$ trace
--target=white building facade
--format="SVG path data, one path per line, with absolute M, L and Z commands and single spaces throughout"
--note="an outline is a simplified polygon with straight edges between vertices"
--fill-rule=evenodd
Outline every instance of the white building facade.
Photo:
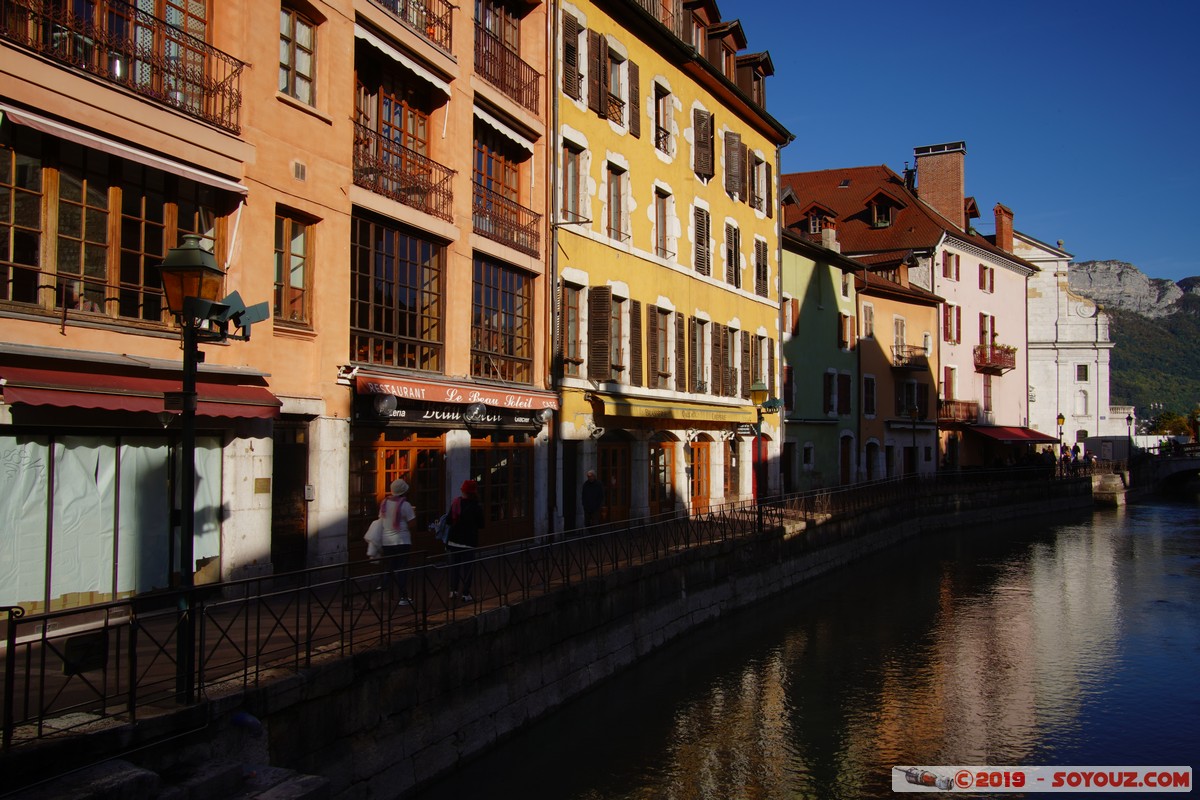
M 1019 232 L 1013 232 L 1014 254 L 1039 266 L 1040 271 L 1029 278 L 1028 295 L 1029 397 L 1030 427 L 1052 435 L 1058 436 L 1057 416 L 1061 413 L 1064 418 L 1061 438 L 1068 445 L 1098 436 L 1125 436 L 1131 426 L 1132 406 L 1110 406 L 1110 360 L 1113 344 L 1109 337 L 1109 318 L 1095 302 L 1070 291 L 1068 277 L 1071 255 L 1059 246 L 1052 246 Z

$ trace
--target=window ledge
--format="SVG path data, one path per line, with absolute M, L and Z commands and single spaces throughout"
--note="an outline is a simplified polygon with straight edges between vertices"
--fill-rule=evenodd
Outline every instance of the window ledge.
M 286 94 L 276 91 L 276 98 L 277 100 L 332 126 L 333 122 L 332 118 L 318 110 L 318 109 Z

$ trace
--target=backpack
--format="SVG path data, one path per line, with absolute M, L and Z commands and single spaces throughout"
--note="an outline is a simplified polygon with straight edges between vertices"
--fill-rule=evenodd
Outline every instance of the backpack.
M 444 544 L 448 541 L 451 525 L 448 512 L 437 519 L 432 526 L 436 539 Z
M 456 512 L 460 501 L 456 498 L 448 511 L 435 521 L 432 527 L 434 531 L 436 539 L 444 544 L 448 542 L 449 537 L 452 526 L 458 515 Z

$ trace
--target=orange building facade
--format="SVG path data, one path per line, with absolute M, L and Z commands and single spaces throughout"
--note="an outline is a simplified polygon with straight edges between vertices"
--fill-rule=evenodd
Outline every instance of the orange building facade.
M 535 535 L 546 496 L 545 419 L 558 402 L 547 387 L 546 186 L 546 10 L 542 4 L 411 2 L 218 3 L 177 0 L 51 5 L 23 0 L 0 0 L 0 456 L 10 477 L 1 497 L 0 602 L 36 609 L 93 602 L 169 586 L 188 568 L 201 580 L 249 576 L 359 557 L 361 536 L 389 482 L 400 476 L 410 484 L 421 527 L 441 513 L 463 479 L 479 480 L 492 541 Z M 158 267 L 169 249 L 196 234 L 226 273 L 224 290 L 272 308 L 248 341 L 206 345 L 199 375 L 195 564 L 178 564 L 179 422 L 162 401 L 181 381 L 179 326 L 165 307 Z

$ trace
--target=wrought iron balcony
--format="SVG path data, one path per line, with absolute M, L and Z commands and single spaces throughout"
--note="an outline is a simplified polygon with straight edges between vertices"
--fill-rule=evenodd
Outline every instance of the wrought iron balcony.
M 659 150 L 669 155 L 672 155 L 672 141 L 670 132 L 668 129 L 655 125 L 655 147 Z
M 541 74 L 504 45 L 502 41 L 477 23 L 475 29 L 475 69 L 480 76 L 523 107 L 535 113 L 539 110 L 540 87 Z
M 98 14 L 87 4 L 94 18 L 79 17 L 72 11 L 85 4 L 52 3 L 45 0 L 0 0 L 0 37 L 64 65 L 91 75 L 236 134 L 240 132 L 240 78 L 244 63 L 159 18 L 119 0 L 107 0 L 105 14 Z
M 634 0 L 636 4 L 653 16 L 656 20 L 662 24 L 678 38 L 686 42 L 688 31 L 684 30 L 685 15 L 681 12 L 679 0 Z
M 979 419 L 980 404 L 975 401 L 945 400 L 939 400 L 938 417 L 939 424 L 962 423 L 976 423 Z
M 625 101 L 620 97 L 614 94 L 610 93 L 607 98 L 607 119 L 618 124 L 624 124 L 624 117 Z
M 454 171 L 411 149 L 390 141 L 377 132 L 356 123 L 353 172 L 354 184 L 445 220 L 452 222 L 452 179 Z
M 475 232 L 537 258 L 540 252 L 539 242 L 540 214 L 478 183 L 473 183 L 473 228 Z
M 906 345 L 893 345 L 892 349 L 893 359 L 893 367 L 899 369 L 926 369 L 928 365 L 928 350 L 924 346 Z
M 1001 375 L 1015 368 L 1015 361 L 1016 347 L 1008 345 L 993 344 L 991 345 L 977 345 L 974 349 L 974 364 L 977 372 L 986 374 Z
M 453 7 L 445 0 L 377 0 L 375 1 L 404 25 L 446 52 L 450 52 L 452 36 L 451 11 Z

